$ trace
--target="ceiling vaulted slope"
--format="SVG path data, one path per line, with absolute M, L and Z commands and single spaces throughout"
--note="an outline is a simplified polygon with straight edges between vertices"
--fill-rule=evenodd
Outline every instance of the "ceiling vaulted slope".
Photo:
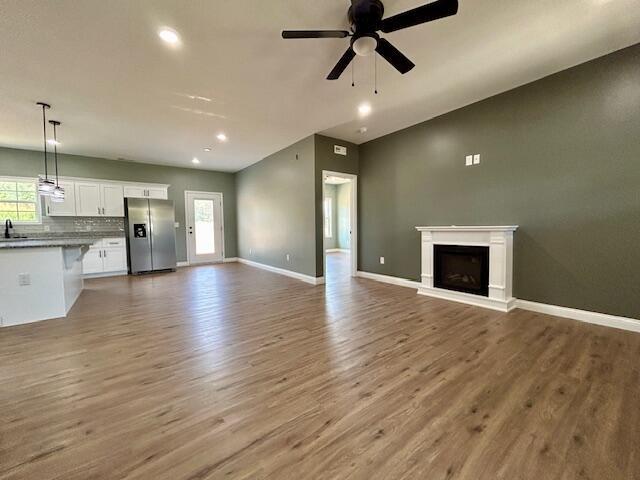
M 324 79 L 347 46 L 348 39 L 286 42 L 280 38 L 282 28 L 347 28 L 347 0 L 312 2 L 305 0 L 192 0 L 188 2 L 173 0 L 55 0 L 3 0 L 0 4 L 0 146 L 40 149 L 41 134 L 36 100 L 52 102 L 52 115 L 65 123 L 62 152 L 190 167 L 196 155 L 202 168 L 235 172 L 313 133 L 320 132 L 358 144 L 619 49 L 640 42 L 640 9 L 636 0 L 461 0 L 458 16 L 386 35 L 418 66 L 404 77 L 383 61 L 378 61 L 379 96 L 373 96 L 373 58 L 355 59 L 356 88 L 351 87 L 350 71 L 333 83 Z M 169 48 L 158 39 L 157 30 L 166 25 L 178 31 L 182 42 L 178 48 Z M 422 0 L 388 0 L 385 4 L 387 17 L 422 4 Z M 357 105 L 369 100 L 374 112 L 363 121 L 358 116 Z M 215 139 L 221 130 L 230 138 L 224 144 Z M 367 133 L 356 133 L 365 124 Z

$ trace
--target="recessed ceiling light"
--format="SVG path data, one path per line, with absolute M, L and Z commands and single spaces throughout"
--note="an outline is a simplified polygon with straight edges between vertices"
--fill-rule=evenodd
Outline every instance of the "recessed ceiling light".
M 217 135 L 217 139 L 222 142 L 228 141 L 226 140 L 228 139 L 227 137 L 224 133 L 220 133 Z
M 204 150 L 206 152 L 211 152 L 212 150 L 213 149 L 209 147 L 205 147 Z
M 358 111 L 361 116 L 366 116 L 370 114 L 372 109 L 371 105 L 368 103 L 363 103 L 359 105 L 358 110 Z
M 165 42 L 171 45 L 177 45 L 180 41 L 179 35 L 176 31 L 168 27 L 164 27 L 159 30 L 158 34 L 161 39 Z
M 358 133 L 363 134 L 364 134 L 368 131 L 367 127 L 362 127 L 358 129 Z
M 61 144 L 60 142 L 53 139 L 48 139 L 47 142 L 50 145 L 60 146 Z
M 194 157 L 192 160 L 192 163 L 195 164 L 200 164 L 200 163 L 199 159 Z

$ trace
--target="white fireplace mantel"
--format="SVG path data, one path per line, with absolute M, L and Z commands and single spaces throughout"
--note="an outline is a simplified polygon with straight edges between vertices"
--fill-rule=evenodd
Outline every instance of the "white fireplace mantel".
M 509 311 L 515 307 L 515 299 L 512 294 L 513 268 L 513 235 L 519 226 L 420 226 L 415 228 L 422 233 L 422 278 L 421 285 L 418 290 L 420 294 L 475 305 L 501 311 Z M 489 246 L 489 297 L 448 290 L 434 287 L 434 245 Z

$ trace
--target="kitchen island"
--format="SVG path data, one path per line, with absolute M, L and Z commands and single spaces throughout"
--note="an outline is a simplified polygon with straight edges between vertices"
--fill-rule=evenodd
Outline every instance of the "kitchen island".
M 0 327 L 18 325 L 47 319 L 65 317 L 79 296 L 83 288 L 82 267 L 82 259 L 89 247 L 97 240 L 89 238 L 42 238 L 38 239 L 11 239 L 0 241 Z

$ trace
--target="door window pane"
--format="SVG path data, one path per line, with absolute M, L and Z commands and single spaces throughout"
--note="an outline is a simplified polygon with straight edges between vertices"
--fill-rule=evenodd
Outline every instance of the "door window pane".
M 194 199 L 195 233 L 196 255 L 215 254 L 215 245 L 214 203 L 212 200 L 206 200 Z

